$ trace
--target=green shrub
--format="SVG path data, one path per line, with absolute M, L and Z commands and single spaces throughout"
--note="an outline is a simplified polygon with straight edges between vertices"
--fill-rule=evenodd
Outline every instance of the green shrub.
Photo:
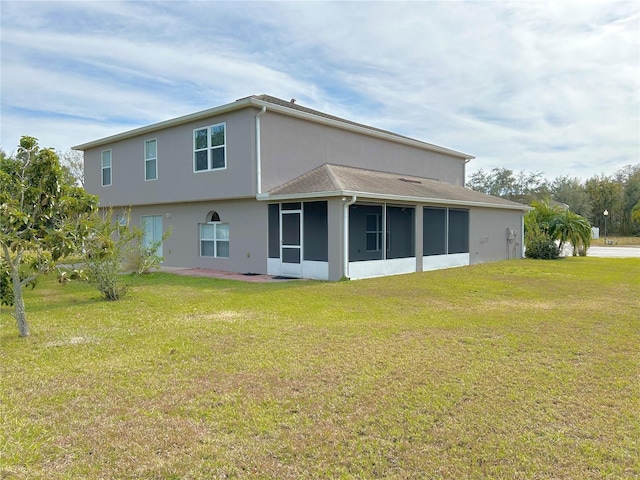
M 545 259 L 549 260 L 558 258 L 560 251 L 558 246 L 552 238 L 543 230 L 535 226 L 527 229 L 525 236 L 525 254 L 526 258 L 539 259 Z

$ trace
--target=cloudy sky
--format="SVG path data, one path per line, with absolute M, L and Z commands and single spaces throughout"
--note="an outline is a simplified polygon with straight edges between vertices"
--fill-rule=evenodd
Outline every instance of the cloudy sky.
M 640 1 L 492 1 L 358 2 L 74 1 L 1 1 L 1 149 L 14 152 L 21 134 L 39 137 L 41 145 L 64 151 L 77 144 L 262 93 L 286 99 L 297 98 L 298 104 L 474 155 L 468 171 L 498 167 L 544 173 L 550 179 L 564 174 L 585 179 L 597 174 L 611 174 L 623 166 L 640 161 Z

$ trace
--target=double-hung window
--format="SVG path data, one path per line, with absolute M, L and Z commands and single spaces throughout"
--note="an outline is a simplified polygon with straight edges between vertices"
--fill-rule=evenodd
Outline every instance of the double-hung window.
M 145 181 L 153 180 L 157 180 L 157 140 L 155 139 L 145 141 Z
M 105 150 L 101 152 L 102 175 L 101 186 L 110 186 L 112 183 L 112 150 Z
M 200 255 L 204 257 L 229 258 L 229 225 L 224 223 L 212 222 L 213 223 L 200 224 Z
M 194 171 L 196 172 L 222 169 L 226 169 L 226 123 L 221 123 L 215 125 L 194 130 Z

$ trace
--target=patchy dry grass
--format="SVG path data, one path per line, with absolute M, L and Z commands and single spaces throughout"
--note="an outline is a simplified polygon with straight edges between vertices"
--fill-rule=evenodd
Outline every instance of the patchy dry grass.
M 611 241 L 611 245 L 618 246 L 640 246 L 640 236 L 631 236 L 627 237 L 613 236 L 607 236 L 607 242 Z M 601 229 L 601 237 L 597 239 L 592 239 L 591 244 L 600 246 L 604 245 L 604 237 Z
M 102 301 L 86 285 L 42 282 L 27 298 L 33 336 L 21 340 L 5 306 L 0 316 L 2 398 L 0 478 L 70 478 L 561 478 L 566 479 L 637 478 L 640 474 L 640 306 L 640 259 L 599 259 L 586 257 L 550 262 L 520 261 L 362 281 L 337 283 L 297 282 L 282 284 L 253 284 L 155 273 L 135 280 L 129 298 L 113 303 Z

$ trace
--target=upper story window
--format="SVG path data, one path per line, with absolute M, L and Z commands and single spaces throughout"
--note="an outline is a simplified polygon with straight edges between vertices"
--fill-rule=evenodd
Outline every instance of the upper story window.
M 112 183 L 112 150 L 105 150 L 101 152 L 102 172 L 102 186 L 110 186 Z
M 226 123 L 221 123 L 208 127 L 194 130 L 194 172 L 222 169 L 226 169 Z
M 157 180 L 157 140 L 155 139 L 145 141 L 145 180 Z

